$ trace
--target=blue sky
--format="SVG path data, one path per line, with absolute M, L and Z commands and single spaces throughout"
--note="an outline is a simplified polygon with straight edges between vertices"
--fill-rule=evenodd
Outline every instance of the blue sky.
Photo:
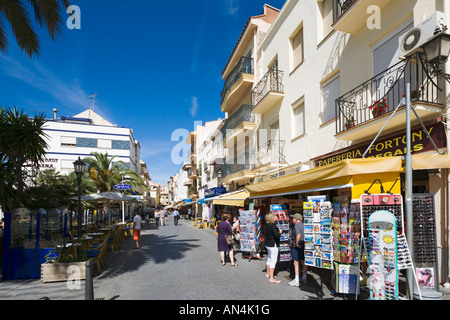
M 57 108 L 59 116 L 74 115 L 87 109 L 89 96 L 97 92 L 95 111 L 114 124 L 132 128 L 135 136 L 141 143 L 141 157 L 147 164 L 151 179 L 165 185 L 170 176 L 178 172 L 181 165 L 172 163 L 171 151 L 178 142 L 171 141 L 172 132 L 177 129 L 194 130 L 194 121 L 210 121 L 225 117 L 220 110 L 219 97 L 223 84 L 221 73 L 249 16 L 261 14 L 265 3 L 281 10 L 286 0 L 177 0 L 169 1 L 135 0 L 126 1 L 112 0 L 71 0 L 71 4 L 79 6 L 81 10 L 81 29 L 70 30 L 64 26 L 62 39 L 52 42 L 45 31 L 38 30 L 41 43 L 40 56 L 31 60 L 18 49 L 11 32 L 8 33 L 9 45 L 8 52 L 0 55 L 0 105 L 7 107 L 15 106 L 31 114 L 42 111 L 51 117 L 53 108 Z

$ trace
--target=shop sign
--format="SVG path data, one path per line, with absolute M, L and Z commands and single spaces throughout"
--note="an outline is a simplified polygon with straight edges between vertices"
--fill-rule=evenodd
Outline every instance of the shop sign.
M 404 156 L 406 153 L 406 135 L 403 131 L 402 134 L 393 135 L 379 139 L 372 145 L 366 156 L 368 158 L 398 156 Z M 372 141 L 371 139 L 369 142 L 361 144 L 355 147 L 350 147 L 326 156 L 314 159 L 315 167 L 318 167 L 341 161 L 346 159 L 361 158 L 364 153 L 367 149 Z M 421 126 L 412 130 L 411 133 L 411 153 L 413 154 L 433 150 L 434 148 L 426 133 Z M 444 124 L 440 122 L 425 126 L 431 137 L 438 148 L 445 148 L 447 145 Z
M 213 187 L 215 188 L 206 189 L 204 192 L 205 198 L 207 198 L 220 195 L 226 193 L 226 189 L 223 187 Z
M 274 205 L 270 205 L 270 209 L 271 211 L 282 210 L 286 210 L 286 206 L 284 205 L 276 204 L 272 204 Z

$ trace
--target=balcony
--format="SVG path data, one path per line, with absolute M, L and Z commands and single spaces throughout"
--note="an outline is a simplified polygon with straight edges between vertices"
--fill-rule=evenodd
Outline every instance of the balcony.
M 255 127 L 255 119 L 252 113 L 252 109 L 253 109 L 252 105 L 242 105 L 237 111 L 227 118 L 221 130 L 223 139 L 229 139 L 237 135 L 241 132 L 247 130 L 253 130 Z
M 233 159 L 227 159 L 226 163 L 222 166 L 221 170 L 222 174 L 222 180 L 223 184 L 229 184 L 232 182 L 237 182 L 248 179 L 254 177 L 254 173 L 252 171 L 254 167 L 253 155 L 249 153 L 244 153 Z
M 270 140 L 265 143 L 261 145 L 257 148 L 256 155 L 255 159 L 256 161 L 255 165 L 257 168 L 269 170 L 277 166 L 277 164 L 284 164 L 285 162 L 284 150 L 285 142 L 284 140 Z
M 211 152 L 209 156 L 208 157 L 206 164 L 209 165 L 221 164 L 223 163 L 225 158 L 225 154 L 224 149 L 222 145 L 218 143 L 214 143 L 211 149 Z
M 189 186 L 188 187 L 192 185 L 192 181 L 193 180 L 189 179 L 185 181 L 183 185 L 185 186 Z
M 443 89 L 445 80 L 429 73 L 430 68 L 422 53 L 418 53 L 398 63 L 352 90 L 336 100 L 336 138 L 340 140 L 356 141 L 374 137 L 381 129 L 397 106 L 401 105 L 393 117 L 384 128 L 385 132 L 405 128 L 405 102 L 406 84 L 410 83 L 412 105 L 423 122 L 439 117 L 443 112 L 445 98 Z M 411 112 L 412 125 L 417 124 L 418 120 L 413 112 Z M 380 110 L 376 107 L 385 107 Z
M 229 112 L 238 102 L 245 93 L 251 89 L 254 82 L 253 61 L 252 57 L 242 57 L 235 67 L 228 76 L 225 81 L 224 87 L 222 91 L 220 96 L 220 100 L 221 108 L 222 112 Z
M 369 14 L 368 15 L 367 10 L 371 5 L 375 5 L 381 9 L 394 0 L 334 0 L 333 6 L 334 16 L 334 21 L 333 25 L 334 29 L 348 33 L 353 34 L 357 32 L 362 26 L 366 25 Z
M 277 69 L 269 69 L 269 70 L 258 83 L 252 91 L 252 102 L 254 106 L 252 113 L 263 114 L 266 112 L 277 103 L 283 99 L 284 95 L 284 87 L 282 83 L 284 72 Z
M 195 168 L 190 168 L 188 171 L 188 178 L 192 180 L 196 179 L 197 177 L 197 169 Z
M 187 163 L 184 163 L 182 168 L 185 172 L 186 171 L 193 166 L 192 165 L 190 162 L 185 162 Z

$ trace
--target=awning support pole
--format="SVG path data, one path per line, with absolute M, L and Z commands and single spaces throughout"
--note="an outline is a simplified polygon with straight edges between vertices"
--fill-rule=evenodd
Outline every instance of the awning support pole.
M 406 83 L 406 148 L 407 148 L 405 160 L 406 189 L 405 193 L 406 197 L 405 201 L 406 231 L 406 236 L 408 243 L 410 247 L 411 260 L 414 261 L 414 241 L 413 228 L 412 205 L 412 192 L 413 184 L 412 165 L 411 142 L 411 120 L 410 113 L 411 109 L 410 90 L 410 83 Z M 410 268 L 406 270 L 406 274 L 407 290 L 409 300 L 413 300 L 414 282 L 413 284 L 414 276 L 414 271 Z

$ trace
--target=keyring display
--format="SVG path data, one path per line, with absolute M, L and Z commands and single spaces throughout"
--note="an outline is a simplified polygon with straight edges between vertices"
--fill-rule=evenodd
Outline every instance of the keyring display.
M 390 212 L 382 209 L 371 214 L 368 219 L 368 227 L 369 239 L 368 252 L 369 250 L 368 261 L 369 265 L 368 272 L 369 275 L 368 282 L 371 300 L 398 300 L 398 278 L 397 255 L 397 218 Z

